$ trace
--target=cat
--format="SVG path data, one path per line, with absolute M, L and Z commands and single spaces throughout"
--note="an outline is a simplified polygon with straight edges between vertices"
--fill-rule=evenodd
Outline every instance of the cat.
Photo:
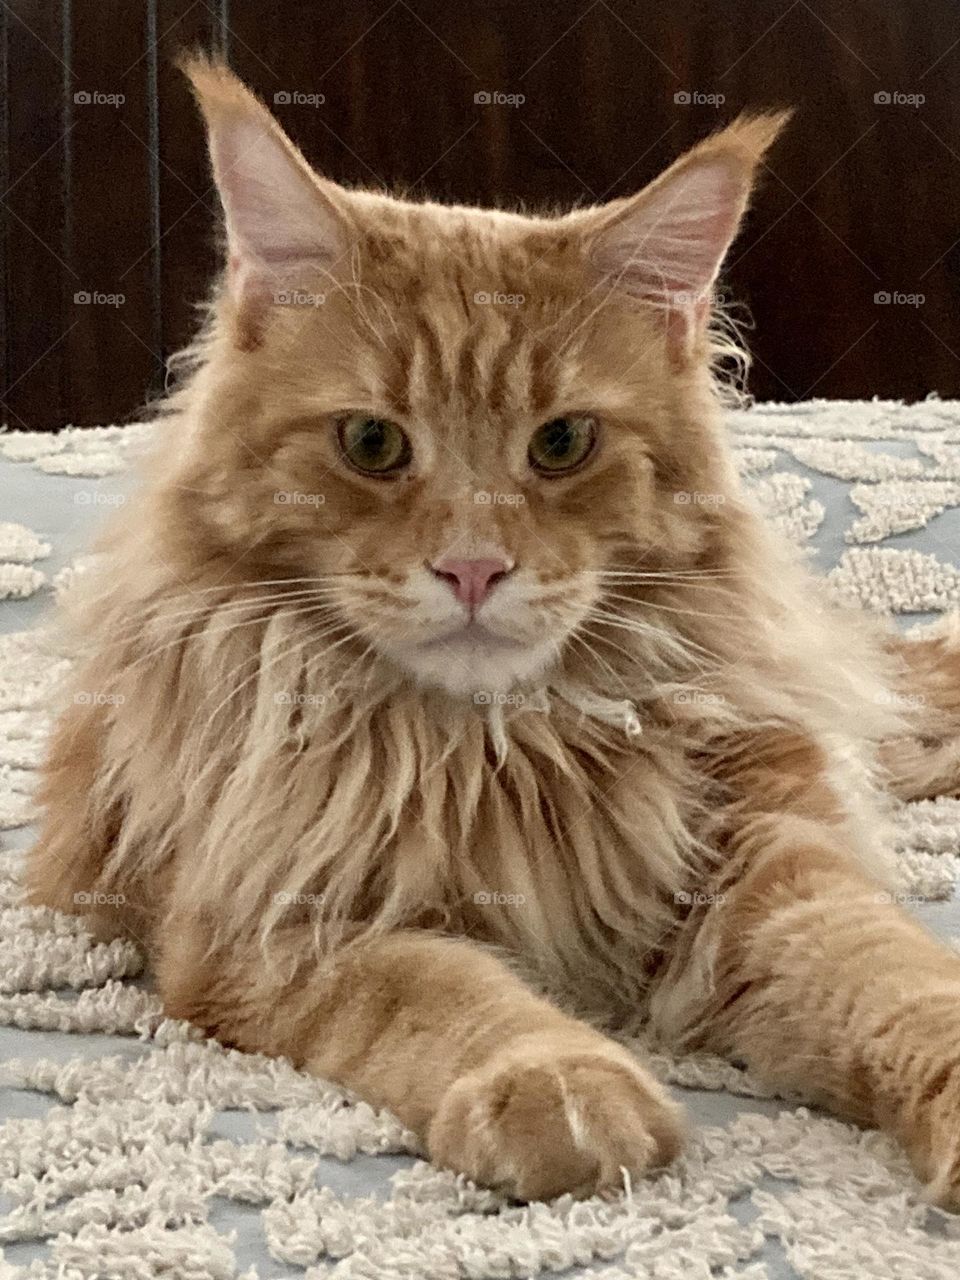
M 550 217 L 435 204 L 342 187 L 314 173 L 260 101 L 223 66 L 197 57 L 185 65 L 204 116 L 225 222 L 226 268 L 182 384 L 161 408 L 156 453 L 75 593 L 76 665 L 43 772 L 41 829 L 27 869 L 30 901 L 88 917 L 100 937 L 124 931 L 145 945 L 166 1010 L 234 1047 L 283 1056 L 397 1114 L 436 1163 L 523 1199 L 605 1192 L 676 1157 L 686 1132 L 680 1108 L 615 1032 L 645 1021 L 663 1043 L 735 1056 L 768 1082 L 898 1136 L 935 1202 L 960 1208 L 960 959 L 895 904 L 889 859 L 889 798 L 957 792 L 960 769 L 960 646 L 956 622 L 905 641 L 880 621 L 836 608 L 745 496 L 723 434 L 724 365 L 735 348 L 712 307 L 714 284 L 782 115 L 744 116 L 697 144 L 638 195 Z

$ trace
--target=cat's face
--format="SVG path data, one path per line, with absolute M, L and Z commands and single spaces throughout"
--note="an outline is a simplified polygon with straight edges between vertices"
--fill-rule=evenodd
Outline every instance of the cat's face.
M 698 418 L 710 412 L 704 301 L 745 202 L 752 162 L 775 128 L 755 121 L 710 141 L 637 199 L 552 219 L 406 202 L 368 193 L 349 193 L 312 175 L 258 103 L 221 70 L 193 68 L 226 212 L 231 255 L 223 339 L 213 357 L 203 453 L 208 524 L 239 548 L 249 541 L 263 575 L 325 578 L 330 605 L 371 647 L 421 680 L 456 693 L 504 691 L 543 672 L 590 622 L 613 566 L 627 564 L 655 569 L 693 565 L 709 539 L 716 512 L 683 498 L 722 483 L 725 469 Z
M 699 545 L 688 514 L 674 500 L 675 491 L 696 487 L 673 447 L 673 407 L 665 403 L 657 368 L 664 351 L 639 315 L 614 311 L 583 323 L 596 298 L 589 293 L 577 252 L 519 218 L 401 206 L 379 211 L 376 227 L 358 238 L 364 290 L 328 287 L 324 302 L 306 313 L 292 304 L 265 329 L 261 347 L 238 357 L 244 382 L 247 368 L 264 369 L 261 395 L 229 472 L 260 459 L 237 530 L 266 525 L 279 561 L 265 564 L 263 573 L 332 574 L 332 599 L 359 633 L 420 678 L 458 692 L 505 690 L 545 669 L 596 604 L 602 571 L 619 555 L 642 552 L 648 565 Z M 390 269 L 377 267 L 386 218 L 391 221 Z

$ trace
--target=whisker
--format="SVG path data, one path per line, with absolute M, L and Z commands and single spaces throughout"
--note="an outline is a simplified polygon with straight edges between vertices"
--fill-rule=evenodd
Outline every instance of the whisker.
M 652 636 L 658 639 L 664 639 L 681 646 L 699 649 L 706 654 L 710 652 L 696 641 L 673 630 L 665 631 L 663 627 L 657 626 L 651 622 L 641 618 L 634 618 L 622 613 L 596 605 L 589 610 L 588 616 L 596 620 L 618 624 L 640 635 Z M 715 657 L 720 655 L 710 654 Z
M 237 592 L 249 588 L 259 588 L 275 586 L 310 584 L 317 586 L 323 586 L 336 579 L 363 577 L 352 571 L 345 571 L 337 573 L 330 573 L 319 576 L 242 580 L 234 583 L 223 581 L 204 587 L 190 587 L 183 583 L 185 590 L 176 592 L 166 598 L 173 600 L 192 600 L 199 596 L 217 592 Z M 112 589 L 108 588 L 86 598 L 93 600 L 107 599 L 112 595 Z
M 131 670 L 142 663 L 180 644 L 186 644 L 197 637 L 198 633 L 186 630 L 175 637 L 156 647 L 133 661 L 124 669 Z M 257 616 L 241 621 L 233 622 L 228 626 L 218 626 L 212 625 L 204 630 L 209 634 L 224 636 L 244 627 L 256 625 L 268 621 L 268 615 L 258 614 Z M 305 610 L 305 606 L 313 606 L 313 599 L 307 599 L 300 602 L 297 608 L 292 610 L 270 610 L 269 613 L 287 612 L 293 615 Z M 316 602 L 315 608 L 332 607 L 330 602 Z M 211 616 L 211 624 L 221 617 L 221 610 Z
M 265 668 L 262 664 L 264 652 L 261 648 L 256 653 L 235 666 L 229 674 L 232 678 L 251 662 L 258 662 L 257 669 L 237 685 L 217 705 L 206 721 L 200 734 L 194 738 L 193 727 L 200 712 L 208 699 L 204 700 L 194 715 L 184 736 L 185 740 L 194 740 L 199 754 L 209 728 L 222 708 L 226 705 L 254 680 L 276 665 L 284 656 L 288 656 L 307 644 L 349 626 L 350 634 L 332 646 L 327 646 L 322 653 L 324 657 L 341 643 L 345 643 L 354 633 L 349 623 L 339 623 L 316 634 L 308 632 L 298 637 L 295 643 L 286 650 L 276 656 Z M 266 652 L 271 652 L 280 647 L 287 637 L 281 636 Z M 309 612 L 311 606 L 297 612 Z M 202 774 L 202 769 L 198 774 L 197 785 Z
M 147 626 L 160 622 L 167 623 L 206 616 L 212 621 L 226 614 L 284 601 L 309 601 L 315 599 L 319 602 L 324 593 L 332 594 L 336 588 L 306 588 L 295 592 L 280 592 L 243 600 L 228 601 L 221 604 L 206 604 L 169 614 L 161 612 L 152 614 L 148 621 L 131 622 L 126 628 L 121 628 L 109 643 L 114 644 L 133 637 Z M 274 613 L 278 610 L 267 610 Z
M 610 673 L 614 680 L 619 683 L 624 692 L 629 692 L 628 687 L 619 674 L 594 648 L 585 637 L 585 635 L 596 635 L 587 628 L 583 627 L 570 633 L 569 638 L 583 647 L 589 657 L 593 659 Z M 627 653 L 626 649 L 620 651 Z M 615 645 L 613 647 L 620 647 Z
M 293 585 L 308 583 L 322 586 L 332 579 L 358 576 L 355 572 L 345 572 L 331 573 L 301 577 L 284 577 L 273 579 L 251 579 L 233 583 L 229 582 L 220 582 L 207 587 L 189 588 L 184 594 L 191 597 L 197 595 L 218 591 L 239 590 L 250 587 L 259 587 Z
M 708 581 L 742 577 L 737 571 L 715 570 L 670 570 L 660 571 L 620 570 L 596 570 L 596 574 L 600 579 L 607 578 L 625 579 L 638 582 L 672 580 L 680 582 L 692 581 Z
M 647 655 L 632 651 L 619 644 L 611 637 L 588 627 L 581 623 L 577 630 L 623 655 L 635 666 L 641 663 Z M 630 692 L 630 696 L 634 696 L 638 692 L 634 689 Z M 623 684 L 624 689 L 628 691 L 628 686 Z
M 629 619 L 621 615 L 593 608 L 588 615 L 591 620 L 644 637 L 654 637 L 662 645 L 668 643 L 682 652 L 691 660 L 698 654 L 714 662 L 721 661 L 720 656 L 697 642 L 673 632 L 667 632 L 638 619 Z
M 604 592 L 604 600 L 622 600 L 646 608 L 665 611 L 671 613 L 695 617 L 726 621 L 733 617 L 748 617 L 746 613 L 739 613 L 732 612 L 725 614 L 708 613 L 704 611 L 690 610 L 664 604 L 657 600 L 637 600 L 632 597 L 613 592 Z
M 649 652 L 645 651 L 641 653 L 633 652 L 615 643 L 610 637 L 603 635 L 603 633 L 589 632 L 589 634 L 597 635 L 604 642 L 627 656 L 635 664 L 641 662 L 645 664 L 649 662 L 650 656 Z M 707 675 L 707 669 L 698 659 L 698 655 L 688 652 L 682 645 L 677 643 L 670 636 L 671 644 L 681 650 L 683 657 L 695 666 L 700 675 Z M 592 618 L 602 625 L 610 626 L 614 625 L 604 618 Z M 649 634 L 655 634 L 658 640 L 663 640 L 663 633 L 653 629 Z M 661 661 L 666 662 L 666 655 L 658 655 Z M 633 628 L 618 628 L 630 631 Z

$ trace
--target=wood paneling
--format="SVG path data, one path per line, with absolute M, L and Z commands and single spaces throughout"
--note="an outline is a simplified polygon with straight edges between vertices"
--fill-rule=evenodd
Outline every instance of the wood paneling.
M 181 47 L 218 48 L 264 97 L 316 165 L 339 180 L 459 201 L 549 207 L 625 194 L 638 188 L 692 141 L 745 107 L 790 104 L 798 113 L 774 157 L 726 273 L 727 292 L 747 305 L 754 319 L 752 388 L 759 397 L 960 395 L 960 8 L 950 0 L 781 0 L 680 0 L 669 6 L 634 0 L 320 0 L 9 0 L 0 7 L 0 75 L 7 79 L 0 130 L 0 337 L 5 377 L 0 410 L 12 427 L 45 428 L 128 418 L 161 386 L 167 359 L 187 340 L 216 265 L 216 208 L 195 111 L 171 60 Z M 124 294 L 123 305 L 74 304 L 74 293 Z M 83 92 L 124 95 L 122 104 L 74 101 Z M 477 101 L 478 93 L 523 96 L 516 104 Z M 923 302 L 876 302 L 877 295 L 922 295 Z
M 64 307 L 67 288 L 80 287 L 79 278 L 64 254 L 65 190 L 69 138 L 66 132 L 63 10 L 58 5 L 38 6 L 26 0 L 13 0 L 5 5 L 4 30 L 8 85 L 5 116 L 8 169 L 3 176 L 2 208 L 5 248 L 4 332 L 7 376 L 2 391 L 5 418 L 12 427 L 30 427 L 67 421 L 65 344 L 72 319 Z
M 159 0 L 158 107 L 159 158 L 159 220 L 160 290 L 157 302 L 162 332 L 161 343 L 165 359 L 188 343 L 197 325 L 196 304 L 206 297 L 218 265 L 216 234 L 219 204 L 207 161 L 205 140 L 187 83 L 173 63 L 183 49 L 225 50 L 226 32 L 224 13 L 204 3 L 194 4 L 180 0 Z
M 155 208 L 159 164 L 151 122 L 154 105 L 152 73 L 157 47 L 149 41 L 154 6 L 131 6 L 128 0 L 97 0 L 97 24 L 88 21 L 87 6 L 75 1 L 67 16 L 65 55 L 69 70 L 65 117 L 69 129 L 65 191 L 64 259 L 72 270 L 65 283 L 64 311 L 72 326 L 63 347 L 67 413 L 82 405 L 82 421 L 114 422 L 130 411 L 132 388 L 139 398 L 158 385 L 161 369 L 161 337 L 154 297 L 159 282 Z M 104 59 L 103 29 L 110 31 L 110 60 Z

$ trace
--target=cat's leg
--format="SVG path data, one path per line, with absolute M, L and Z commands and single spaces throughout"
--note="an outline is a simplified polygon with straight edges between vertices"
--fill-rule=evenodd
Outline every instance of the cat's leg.
M 755 820 L 735 847 L 743 873 L 723 888 L 723 897 L 706 907 L 683 974 L 677 974 L 673 991 L 664 989 L 655 1000 L 660 1021 L 693 1044 L 744 1059 L 766 1081 L 824 1104 L 844 1116 L 885 1129 L 901 1141 L 935 1202 L 960 1210 L 960 955 L 934 938 L 855 863 L 841 841 L 822 822 L 788 813 Z
M 622 1169 L 637 1174 L 669 1162 L 680 1150 L 682 1129 L 679 1109 L 642 1065 L 619 1045 L 535 995 L 499 959 L 468 941 L 409 931 L 351 945 L 325 963 L 312 958 L 309 930 L 294 930 L 283 939 L 284 960 L 268 962 L 255 944 L 209 949 L 210 928 L 179 913 L 171 915 L 157 969 L 159 986 L 168 1014 L 191 1020 L 226 1042 L 248 1050 L 287 1055 L 308 1071 L 350 1087 L 371 1103 L 392 1110 L 420 1139 L 433 1161 L 525 1199 L 545 1199 L 567 1191 L 583 1195 L 622 1184 Z
M 897 634 L 890 637 L 889 645 L 900 660 L 901 666 L 895 691 L 906 733 L 882 744 L 881 757 L 892 791 L 902 799 L 916 799 L 947 795 L 960 796 L 960 611 L 945 615 L 933 628 L 924 628 L 912 636 Z
M 102 754 L 105 729 L 103 708 L 92 701 L 75 701 L 58 719 L 51 735 L 37 793 L 41 811 L 38 836 L 26 859 L 24 882 L 27 902 L 66 913 L 82 915 L 90 932 L 101 942 L 125 935 L 148 949 L 157 904 L 164 899 L 163 871 L 154 873 L 147 883 L 131 857 L 120 869 L 110 865 L 121 827 L 123 803 L 105 783 Z
M 41 810 L 40 832 L 26 862 L 25 882 L 29 902 L 68 913 L 107 917 L 108 913 L 91 910 L 98 891 L 107 897 L 101 875 L 117 828 L 116 816 L 100 801 L 98 785 L 100 766 L 100 741 L 103 730 L 101 709 L 77 700 L 58 718 L 40 775 L 38 798 Z

